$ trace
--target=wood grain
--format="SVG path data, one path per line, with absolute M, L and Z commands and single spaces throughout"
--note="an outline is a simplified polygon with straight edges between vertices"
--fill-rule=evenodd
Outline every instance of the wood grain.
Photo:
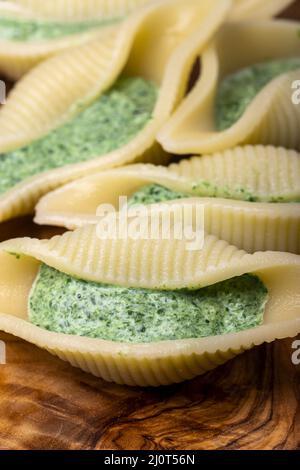
M 84 373 L 28 343 L 2 333 L 0 337 L 7 344 L 7 365 L 0 365 L 0 449 L 151 449 L 177 449 L 300 449 L 300 366 L 293 365 L 291 360 L 293 340 L 280 341 L 251 350 L 214 371 L 186 383 L 158 389 L 144 389 L 124 387 L 111 384 Z M 27 218 L 0 225 L 0 240 L 17 236 L 37 236 L 43 238 L 62 231 L 36 226 Z M 300 19 L 300 0 L 284 16 Z
M 147 449 L 151 450 L 166 449 L 300 449 L 300 367 L 291 364 L 291 340 L 280 341 L 268 346 L 262 346 L 251 351 L 204 376 L 182 384 L 158 389 L 142 389 L 125 387 L 107 383 L 80 371 L 29 344 L 6 335 L 1 335 L 7 344 L 7 365 L 0 367 L 0 448 L 13 449 Z

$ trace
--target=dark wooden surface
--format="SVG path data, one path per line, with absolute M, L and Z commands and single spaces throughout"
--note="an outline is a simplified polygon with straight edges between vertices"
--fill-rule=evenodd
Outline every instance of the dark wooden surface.
M 29 344 L 11 337 L 3 336 L 7 343 L 8 364 L 0 367 L 0 448 L 13 449 L 162 449 L 300 449 L 300 368 L 291 364 L 291 341 L 287 340 L 257 348 L 203 376 L 183 384 L 157 389 L 146 389 L 132 388 L 110 384 L 78 370 Z
M 0 365 L 0 449 L 169 449 L 300 449 L 300 367 L 292 364 L 292 340 L 288 339 L 253 349 L 212 372 L 186 383 L 158 389 L 145 389 L 124 387 L 111 384 L 84 373 L 30 344 L 5 334 L 0 334 L 7 346 L 7 365 Z M 0 225 L 0 240 L 23 235 L 45 237 L 56 233 L 53 229 L 35 227 L 28 218 Z M 300 0 L 285 16 L 300 18 Z

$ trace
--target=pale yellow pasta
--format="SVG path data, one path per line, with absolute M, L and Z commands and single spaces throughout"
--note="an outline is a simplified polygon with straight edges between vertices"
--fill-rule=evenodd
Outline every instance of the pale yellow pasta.
M 137 7 L 142 3 L 150 3 L 145 0 L 53 0 L 49 1 L 41 0 L 13 0 L 15 4 L 19 5 L 26 8 L 32 9 L 40 15 L 49 18 L 69 20 L 79 20 L 83 18 L 87 18 L 94 19 L 97 14 L 104 15 L 111 14 L 111 12 L 119 11 L 124 14 L 129 10 Z M 232 11 L 230 15 L 230 19 L 239 19 L 249 18 L 258 19 L 269 18 L 277 14 L 292 3 L 294 0 L 233 0 Z
M 84 32 L 70 35 L 66 35 L 60 38 L 29 41 L 17 41 L 5 39 L 0 39 L 0 73 L 13 80 L 17 80 L 34 66 L 57 53 L 64 51 L 72 47 L 77 47 L 94 39 L 101 39 L 108 31 L 110 27 L 110 22 L 115 20 L 120 21 L 122 17 L 126 17 L 130 12 L 148 2 L 145 0 L 120 0 L 114 4 L 107 0 L 90 1 L 82 0 L 67 2 L 65 0 L 49 1 L 42 1 L 24 2 L 20 1 L 8 2 L 0 1 L 0 17 L 19 18 L 19 19 L 59 21 L 64 22 L 72 21 L 74 22 L 79 21 L 83 22 L 99 20 L 102 19 L 108 21 L 97 28 L 93 28 Z
M 0 247 L 0 328 L 35 344 L 86 371 L 110 381 L 129 385 L 154 386 L 179 382 L 196 376 L 214 368 L 255 345 L 281 338 L 296 336 L 300 331 L 300 290 L 298 281 L 300 273 L 300 257 L 291 254 L 268 252 L 251 255 L 212 236 L 206 236 L 203 250 L 191 251 L 186 250 L 186 240 L 153 240 L 149 239 L 99 240 L 95 226 L 87 226 L 46 241 L 20 239 L 4 242 Z M 258 327 L 237 333 L 197 339 L 167 341 L 155 343 L 128 344 L 61 334 L 46 331 L 31 324 L 28 320 L 27 302 L 30 290 L 38 271 L 39 260 L 63 272 L 83 279 L 126 286 L 142 287 L 152 289 L 175 289 L 185 287 L 203 287 L 247 273 L 256 273 L 268 288 L 269 298 L 265 311 L 263 324 Z M 7 253 L 20 254 L 17 257 Z
M 180 154 L 193 153 L 211 153 L 229 148 L 241 144 L 264 144 L 281 145 L 287 148 L 300 149 L 300 135 L 298 131 L 300 123 L 300 107 L 292 102 L 292 85 L 299 77 L 299 70 L 280 75 L 261 90 L 247 108 L 242 117 L 228 129 L 221 131 L 216 131 L 215 116 L 215 99 L 219 85 L 224 77 L 248 66 L 269 60 L 299 56 L 300 49 L 299 32 L 299 23 L 284 21 L 256 21 L 252 22 L 228 23 L 221 28 L 216 39 L 207 48 L 201 56 L 202 72 L 199 80 L 194 88 L 159 133 L 158 139 L 166 150 Z
M 248 19 L 253 19 L 257 20 L 266 19 L 276 15 L 293 3 L 294 0 L 234 0 L 234 5 L 229 19 L 235 20 Z
M 41 196 L 56 187 L 86 174 L 139 160 L 157 162 L 165 162 L 167 156 L 155 142 L 155 137 L 158 131 L 182 98 L 185 92 L 194 57 L 203 47 L 225 18 L 231 6 L 230 0 L 219 0 L 198 2 L 197 0 L 161 0 L 143 8 L 134 14 L 120 26 L 112 29 L 99 40 L 93 40 L 86 44 L 57 55 L 41 63 L 20 80 L 9 96 L 6 105 L 0 109 L 0 152 L 3 153 L 27 144 L 66 122 L 74 116 L 82 106 L 91 103 L 105 91 L 112 86 L 121 73 L 130 76 L 138 76 L 156 83 L 159 88 L 159 94 L 152 118 L 143 130 L 126 145 L 115 151 L 84 163 L 64 167 L 38 175 L 21 183 L 0 197 L 0 221 L 32 212 L 36 203 Z
M 286 251 L 300 254 L 300 203 L 283 202 L 287 200 L 300 201 L 300 154 L 280 148 L 258 146 L 254 147 L 248 146 L 233 149 L 217 154 L 183 160 L 178 164 L 173 164 L 166 168 L 160 166 L 137 164 L 85 177 L 56 190 L 42 198 L 37 207 L 35 221 L 40 224 L 56 225 L 72 229 L 97 222 L 97 208 L 102 204 L 110 204 L 118 211 L 121 196 L 129 197 L 144 186 L 154 183 L 195 197 L 198 193 L 199 198 L 193 199 L 193 203 L 205 206 L 205 227 L 206 231 L 235 245 L 249 252 L 265 250 Z M 228 199 L 223 199 L 222 191 L 229 192 Z M 218 188 L 220 192 L 211 197 L 211 187 L 213 192 Z M 260 202 L 247 201 L 255 196 Z M 272 198 L 278 202 L 269 203 Z M 209 183 L 209 187 L 205 186 L 201 183 Z
M 28 11 L 33 11 L 40 17 L 46 19 L 69 21 L 95 20 L 95 18 L 99 18 L 125 15 L 144 4 L 152 2 L 156 0 L 49 0 L 12 0 L 11 3 L 15 4 Z

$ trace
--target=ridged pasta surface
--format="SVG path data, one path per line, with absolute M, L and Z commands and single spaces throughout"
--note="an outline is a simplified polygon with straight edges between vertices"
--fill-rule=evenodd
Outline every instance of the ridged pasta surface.
M 33 11 L 38 15 L 47 19 L 51 18 L 52 19 L 68 21 L 73 21 L 92 20 L 97 18 L 125 15 L 137 8 L 147 3 L 151 3 L 151 0 L 53 0 L 49 1 L 45 0 L 14 0 L 14 3 L 28 10 Z
M 160 89 L 153 117 L 141 132 L 127 144 L 116 150 L 84 163 L 62 167 L 59 171 L 53 170 L 26 180 L 1 197 L 0 204 L 0 221 L 30 212 L 40 196 L 60 185 L 90 173 L 135 161 L 150 161 L 154 163 L 164 163 L 168 157 L 155 142 L 156 134 L 183 96 L 194 56 L 200 51 L 225 18 L 232 3 L 228 0 L 199 2 L 195 0 L 164 0 L 149 4 L 132 15 L 121 26 L 107 30 L 102 37 L 79 47 L 57 55 L 40 64 L 20 80 L 9 96 L 6 105 L 0 109 L 0 152 L 5 152 L 23 146 L 40 137 L 72 118 L 83 107 L 87 105 L 112 86 L 123 71 L 126 76 L 137 76 L 154 82 Z M 178 31 L 175 40 L 169 24 L 176 24 Z M 187 20 L 184 24 L 181 19 L 184 14 Z
M 96 226 L 87 226 L 54 238 L 49 241 L 42 241 L 27 239 L 19 239 L 5 242 L 1 245 L 5 251 L 31 256 L 57 269 L 80 278 L 104 283 L 136 287 L 141 287 L 159 289 L 174 289 L 186 287 L 193 288 L 201 287 L 249 272 L 267 268 L 272 256 L 251 255 L 213 236 L 206 236 L 203 249 L 193 250 L 188 249 L 187 239 L 178 240 L 174 238 L 163 240 L 136 238 L 100 238 Z M 122 217 L 117 223 L 124 223 Z
M 89 176 L 64 186 L 42 198 L 36 209 L 36 222 L 40 224 L 59 225 L 70 229 L 97 223 L 96 212 L 100 204 L 111 204 L 118 211 L 120 207 L 120 197 L 124 196 L 129 197 L 141 188 L 151 184 L 157 184 L 175 191 L 186 193 L 186 198 L 199 196 L 193 200 L 195 205 L 204 207 L 206 231 L 232 244 L 249 252 L 269 250 L 300 253 L 300 203 L 295 202 L 300 200 L 300 158 L 298 153 L 281 148 L 257 146 L 245 146 L 208 156 L 194 157 L 166 167 L 142 164 L 133 165 Z M 211 193 L 215 192 L 217 187 L 220 191 L 213 198 Z M 208 187 L 203 182 L 209 182 Z
M 14 0 L 14 3 L 31 10 L 36 11 L 39 15 L 56 19 L 73 20 L 79 20 L 83 18 L 93 18 L 98 15 L 104 16 L 108 16 L 115 13 L 124 14 L 146 3 L 150 3 L 151 0 L 52 0 L 48 2 L 44 0 Z M 275 15 L 291 4 L 293 0 L 260 0 L 233 0 L 233 6 L 230 16 L 233 20 L 248 18 L 253 18 L 257 19 L 268 18 Z
M 26 238 L 7 241 L 0 245 L 0 329 L 31 342 L 77 367 L 107 380 L 134 386 L 160 386 L 187 380 L 214 368 L 255 345 L 298 334 L 300 330 L 300 292 L 299 287 L 300 257 L 289 253 L 259 252 L 250 255 L 247 251 L 274 249 L 300 252 L 298 236 L 300 232 L 299 204 L 262 204 L 214 198 L 190 198 L 174 205 L 176 211 L 180 211 L 183 204 L 203 204 L 205 208 L 205 230 L 212 235 L 205 235 L 203 249 L 187 250 L 188 239 L 101 239 L 97 225 L 91 224 L 45 241 Z M 54 333 L 39 328 L 29 323 L 27 307 L 28 297 L 40 261 L 70 275 L 87 280 L 139 288 L 162 289 L 200 288 L 247 273 L 257 274 L 268 288 L 269 296 L 263 325 L 254 329 L 216 337 L 146 344 L 126 344 Z M 133 20 L 130 27 L 131 35 L 127 34 L 126 27 L 108 30 L 97 40 L 72 52 L 54 58 L 33 71 L 28 81 L 21 81 L 0 113 L 0 152 L 8 150 L 40 136 L 69 119 L 81 102 L 87 103 L 111 85 L 126 63 L 130 71 L 136 59 L 128 59 L 129 50 L 134 47 L 135 33 L 143 35 L 142 23 L 149 20 L 141 16 L 140 20 Z M 130 189 L 130 183 L 154 182 L 193 191 L 196 177 L 217 185 L 239 186 L 255 193 L 263 199 L 271 193 L 283 197 L 298 197 L 300 172 L 299 153 L 280 148 L 257 146 L 240 147 L 223 152 L 235 138 L 231 136 L 223 141 L 207 145 L 207 152 L 220 152 L 184 161 L 167 169 L 150 165 L 139 165 L 107 172 L 107 183 L 118 180 Z M 93 171 L 135 160 L 161 162 L 166 156 L 154 141 L 160 123 L 166 120 L 182 95 L 188 72 L 197 47 L 188 41 L 178 54 L 173 56 L 167 73 L 155 70 L 155 77 L 163 75 L 161 96 L 152 122 L 145 136 L 140 136 L 135 143 L 98 166 L 95 162 L 83 168 L 71 168 L 36 177 L 6 194 L 0 201 L 0 221 L 30 212 L 39 198 L 46 192 L 64 183 Z M 244 124 L 239 127 L 237 143 L 268 143 L 300 148 L 298 133 L 300 115 L 295 107 L 291 111 L 287 89 L 297 74 L 292 73 L 278 79 L 268 86 L 260 97 L 263 115 L 257 124 L 251 123 L 251 116 L 257 113 L 257 102 L 253 103 Z M 16 0 L 22 7 L 35 9 L 39 15 L 73 21 L 83 17 L 94 17 L 96 13 L 109 16 L 113 10 L 125 14 L 146 1 L 140 0 L 54 0 L 50 3 L 37 0 Z M 259 2 L 255 0 L 236 0 L 231 19 L 270 17 L 291 2 L 285 0 Z M 20 75 L 44 54 L 45 50 L 24 61 L 20 58 L 7 69 L 13 77 Z M 78 185 L 100 184 L 102 175 L 95 175 L 78 181 Z M 71 184 L 55 193 L 62 196 L 73 188 Z M 185 66 L 181 76 L 175 74 L 176 66 Z M 64 83 L 67 79 L 75 85 L 69 92 Z M 182 147 L 167 143 L 179 153 L 184 153 Z M 208 41 L 199 35 L 199 45 Z M 119 213 L 117 224 L 125 223 Z M 192 140 L 198 151 L 203 147 Z M 174 203 L 168 203 L 166 213 Z M 171 76 L 176 85 L 170 86 Z M 86 215 L 82 206 L 81 215 Z
M 67 2 L 63 0 L 52 2 L 43 1 L 23 2 L 0 2 L 0 16 L 18 18 L 22 20 L 39 21 L 78 22 L 99 21 L 99 25 L 83 31 L 56 38 L 35 40 L 35 41 L 0 39 L 0 72 L 12 80 L 17 80 L 39 63 L 60 52 L 86 44 L 95 39 L 101 40 L 112 26 L 114 22 L 118 25 L 122 20 L 126 19 L 129 13 L 146 4 L 148 0 L 118 0 L 113 5 L 110 1 L 102 0 L 96 1 L 74 0 Z M 102 25 L 99 20 L 103 20 Z
M 209 45 L 202 55 L 202 72 L 200 78 L 190 94 L 186 97 L 182 103 L 159 133 L 158 139 L 166 150 L 172 152 L 180 154 L 199 153 L 213 153 L 243 144 L 260 144 L 281 146 L 291 149 L 300 149 L 300 139 L 298 130 L 300 119 L 300 107 L 294 104 L 292 100 L 293 91 L 292 86 L 299 76 L 299 70 L 283 73 L 272 80 L 262 88 L 247 107 L 242 116 L 230 127 L 222 131 L 217 131 L 215 110 L 217 93 L 221 82 L 224 78 L 248 67 L 261 63 L 295 57 L 299 57 L 300 47 L 298 34 L 299 26 L 298 22 L 278 21 L 233 22 L 225 24 L 219 32 L 214 42 Z
M 300 154 L 295 151 L 271 146 L 245 146 L 226 150 L 226 151 L 200 157 L 194 157 L 190 159 L 184 159 L 178 164 L 174 164 L 169 166 L 170 171 L 181 177 L 186 178 L 194 182 L 196 178 L 212 182 L 219 186 L 226 186 L 229 188 L 245 188 L 251 193 L 258 195 L 262 199 L 267 199 L 271 195 L 290 196 L 300 200 Z
M 76 110 L 82 99 L 88 102 L 107 88 L 120 69 L 117 65 L 121 58 L 122 38 L 118 30 L 114 29 L 105 35 L 102 40 L 93 41 L 85 45 L 52 58 L 33 69 L 12 91 L 5 106 L 0 109 L 0 148 L 2 152 L 12 149 L 41 136 L 66 121 Z M 111 77 L 114 67 L 116 71 Z
M 211 236 L 206 237 L 204 248 L 191 256 L 182 242 L 170 240 L 166 242 L 147 242 L 140 240 L 109 243 L 97 241 L 94 226 L 45 241 L 22 239 L 5 242 L 0 245 L 0 283 L 13 289 L 4 290 L 0 299 L 0 328 L 44 348 L 71 364 L 106 380 L 128 385 L 153 386 L 164 385 L 189 379 L 212 369 L 252 347 L 279 338 L 292 337 L 300 332 L 300 320 L 299 316 L 300 296 L 298 279 L 300 274 L 300 257 L 282 253 L 259 253 L 251 255 Z M 248 272 L 256 273 L 268 288 L 269 300 L 265 311 L 264 324 L 256 328 L 236 333 L 198 339 L 139 344 L 127 344 L 48 332 L 29 323 L 26 303 L 34 274 L 38 268 L 35 258 L 61 270 L 85 278 L 109 282 L 113 281 L 128 285 L 167 288 L 204 286 Z M 16 258 L 7 252 L 22 255 Z

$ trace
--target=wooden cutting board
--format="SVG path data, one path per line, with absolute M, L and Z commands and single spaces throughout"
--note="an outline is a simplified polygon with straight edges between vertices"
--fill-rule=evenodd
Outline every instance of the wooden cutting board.
M 7 365 L 0 365 L 0 449 L 150 449 L 177 449 L 300 449 L 300 366 L 293 365 L 291 360 L 293 340 L 288 339 L 256 348 L 240 356 L 206 375 L 182 384 L 156 389 L 141 389 L 110 384 L 74 368 L 44 351 L 14 337 L 0 333 L 0 338 L 7 343 Z M 56 234 L 57 230 L 35 227 L 28 218 L 0 225 L 0 239 L 26 235 L 46 237 Z M 300 0 L 284 15 L 300 19 Z

